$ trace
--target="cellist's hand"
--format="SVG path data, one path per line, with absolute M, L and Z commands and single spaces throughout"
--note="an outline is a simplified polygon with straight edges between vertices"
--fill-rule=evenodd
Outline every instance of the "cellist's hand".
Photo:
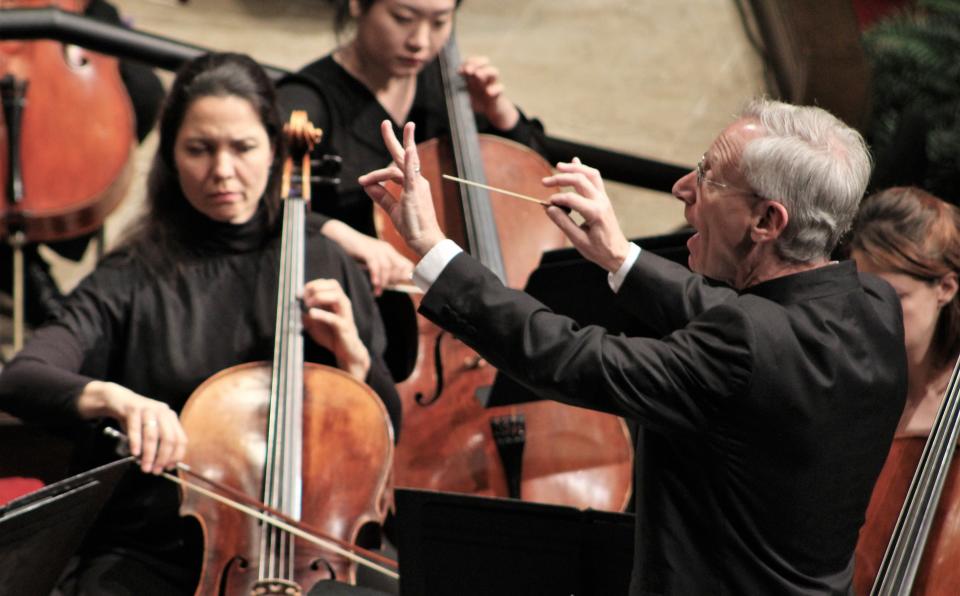
M 306 330 L 315 342 L 331 351 L 336 359 L 338 367 L 360 381 L 365 381 L 371 362 L 369 352 L 361 340 L 354 320 L 351 302 L 337 280 L 329 279 L 317 279 L 307 283 L 304 288 L 302 297 L 304 308 L 303 323 Z
M 141 470 L 147 473 L 159 474 L 182 461 L 186 453 L 187 437 L 176 413 L 165 403 L 145 397 L 115 383 L 110 382 L 92 381 L 85 386 L 78 399 L 77 406 L 80 415 L 85 418 L 109 417 L 118 421 L 127 436 L 131 455 L 139 457 Z
M 414 139 L 414 123 L 408 123 L 404 126 L 403 145 L 396 137 L 389 119 L 380 124 L 384 141 L 394 160 L 394 164 L 361 176 L 358 180 L 369 196 L 384 209 L 406 242 L 416 254 L 422 257 L 445 237 L 438 223 L 433 204 L 429 182 L 420 175 L 420 163 Z M 403 188 L 400 198 L 392 196 L 382 184 L 393 181 Z
M 520 119 L 519 109 L 504 95 L 504 87 L 500 80 L 500 71 L 485 57 L 468 57 L 461 65 L 459 69 L 460 74 L 464 77 L 471 100 L 471 106 L 474 111 L 484 115 L 494 127 L 502 131 L 512 130 Z
M 377 297 L 382 293 L 384 286 L 409 283 L 413 270 L 413 264 L 388 243 L 360 232 L 338 220 L 332 219 L 322 227 L 322 233 L 339 244 L 347 254 L 361 264 L 368 272 L 374 293 Z

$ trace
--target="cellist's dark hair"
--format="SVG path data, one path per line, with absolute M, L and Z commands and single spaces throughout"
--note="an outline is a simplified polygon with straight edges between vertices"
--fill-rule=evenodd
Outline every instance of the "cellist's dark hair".
M 350 12 L 350 0 L 327 0 L 327 3 L 333 7 L 335 12 L 334 17 L 334 30 L 338 33 L 342 32 L 352 20 Z M 366 13 L 372 5 L 381 0 L 356 0 L 362 13 Z M 455 4 L 455 8 L 459 8 L 462 0 L 456 0 Z
M 279 191 L 284 157 L 283 127 L 277 106 L 274 86 L 262 67 L 249 56 L 236 53 L 208 53 L 188 62 L 179 70 L 161 109 L 158 122 L 159 144 L 147 181 L 146 211 L 127 236 L 125 244 L 134 256 L 159 272 L 175 268 L 193 253 L 192 248 L 202 231 L 188 222 L 197 222 L 202 225 L 203 220 L 189 203 L 182 191 L 174 157 L 175 142 L 187 111 L 196 100 L 206 97 L 236 97 L 246 100 L 253 107 L 266 131 L 274 154 L 261 208 L 265 210 L 268 225 L 275 229 L 280 207 Z
M 917 187 L 893 187 L 874 194 L 863 200 L 852 230 L 848 250 L 859 250 L 880 267 L 904 274 L 927 283 L 937 283 L 943 276 L 952 272 L 960 274 L 960 209 Z M 960 352 L 960 291 L 940 311 L 932 343 L 932 349 L 938 368 L 951 365 Z

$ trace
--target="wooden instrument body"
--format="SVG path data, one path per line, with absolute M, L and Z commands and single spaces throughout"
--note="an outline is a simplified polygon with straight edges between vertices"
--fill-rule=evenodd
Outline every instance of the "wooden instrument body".
M 855 557 L 854 592 L 858 595 L 869 595 L 882 561 L 928 437 L 911 436 L 895 438 L 882 471 L 875 486 L 857 546 Z M 914 584 L 912 595 L 960 594 L 960 498 L 960 476 L 957 472 L 958 460 L 953 458 L 937 508 L 924 553 Z
M 133 152 L 136 142 L 134 114 L 131 102 L 120 76 L 117 59 L 47 39 L 32 41 L 0 41 L 0 77 L 9 76 L 27 83 L 18 133 L 14 133 L 4 118 L 0 117 L 0 237 L 19 229 L 25 234 L 27 242 L 45 242 L 72 238 L 98 229 L 125 194 L 133 173 Z M 82 12 L 87 2 L 17 0 L 0 2 L 0 8 L 27 8 L 54 5 L 66 10 Z M 10 138 L 13 133 L 19 142 L 17 150 L 23 194 L 18 203 L 10 190 L 11 166 Z
M 338 369 L 307 363 L 304 374 L 305 393 L 303 458 L 302 523 L 323 533 L 352 543 L 365 523 L 383 523 L 389 503 L 388 483 L 393 453 L 393 436 L 386 410 L 378 396 L 369 388 Z M 263 490 L 271 373 L 269 363 L 248 363 L 227 369 L 208 379 L 194 392 L 180 416 L 191 443 L 186 461 L 193 471 L 249 495 L 260 496 Z M 262 524 L 238 511 L 185 490 L 180 513 L 197 517 L 205 536 L 204 568 L 196 594 L 250 594 L 261 565 L 258 552 Z M 307 542 L 296 539 L 295 577 L 302 587 L 330 577 L 330 568 L 341 581 L 354 582 L 356 564 Z M 369 429 L 384 429 L 379 433 L 371 433 Z

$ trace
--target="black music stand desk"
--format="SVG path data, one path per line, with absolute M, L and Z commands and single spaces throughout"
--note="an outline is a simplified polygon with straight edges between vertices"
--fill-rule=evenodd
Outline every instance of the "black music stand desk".
M 69 559 L 79 547 L 85 535 L 122 476 L 134 459 L 128 457 L 60 481 L 18 498 L 0 507 L 0 594 L 20 595 L 49 594 L 55 586 Z
M 396 489 L 395 494 L 397 513 L 397 541 L 401 596 L 615 596 L 627 594 L 633 557 L 634 516 L 498 498 L 488 498 L 422 490 Z

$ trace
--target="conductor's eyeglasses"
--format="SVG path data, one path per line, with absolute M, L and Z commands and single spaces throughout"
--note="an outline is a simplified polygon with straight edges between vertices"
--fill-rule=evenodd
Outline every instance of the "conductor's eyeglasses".
M 730 188 L 729 185 L 710 179 L 706 178 L 704 166 L 705 154 L 701 156 L 701 157 L 696 166 L 696 178 L 698 187 L 702 187 L 703 183 L 707 182 L 720 188 Z

